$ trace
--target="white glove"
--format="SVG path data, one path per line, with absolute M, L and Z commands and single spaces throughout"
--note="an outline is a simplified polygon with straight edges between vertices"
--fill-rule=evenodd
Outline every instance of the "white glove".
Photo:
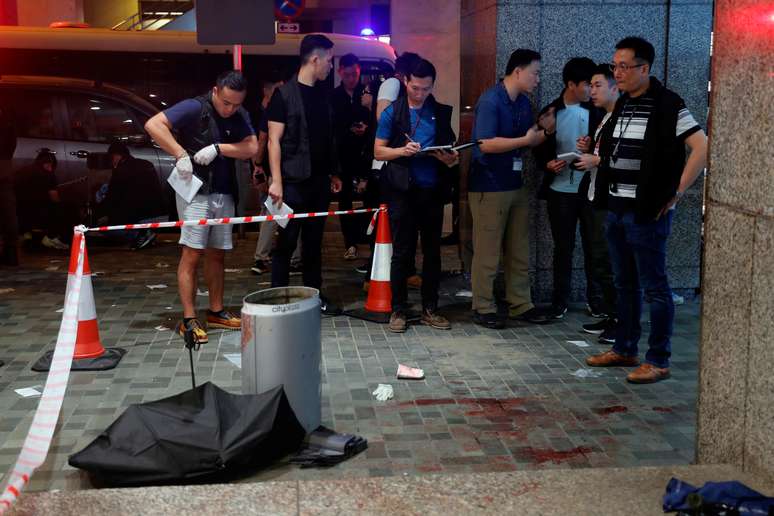
M 386 401 L 393 398 L 394 393 L 393 392 L 393 387 L 388 384 L 379 384 L 376 390 L 372 393 L 378 401 Z
M 186 154 L 176 160 L 175 167 L 177 171 L 180 178 L 186 181 L 190 180 L 192 176 L 193 172 L 193 168 L 190 156 Z
M 197 164 L 202 165 L 208 165 L 216 158 L 218 154 L 218 150 L 214 143 L 201 149 L 194 155 L 193 159 Z

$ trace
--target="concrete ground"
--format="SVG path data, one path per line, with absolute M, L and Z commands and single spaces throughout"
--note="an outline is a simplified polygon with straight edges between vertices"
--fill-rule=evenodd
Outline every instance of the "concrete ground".
M 369 440 L 369 450 L 331 469 L 303 469 L 282 462 L 255 474 L 248 482 L 272 480 L 316 480 L 454 473 L 484 473 L 542 469 L 686 465 L 694 460 L 699 304 L 693 301 L 677 308 L 672 379 L 653 385 L 627 385 L 624 368 L 601 369 L 599 378 L 574 377 L 588 355 L 607 349 L 578 329 L 588 318 L 578 306 L 561 321 L 544 327 L 512 323 L 500 331 L 483 329 L 471 323 L 469 299 L 454 297 L 462 279 L 449 276 L 441 285 L 441 310 L 452 320 L 452 331 L 438 331 L 418 324 L 402 335 L 391 334 L 384 326 L 342 316 L 323 319 L 323 423 L 337 431 L 361 434 Z M 31 480 L 29 491 L 74 490 L 91 488 L 87 476 L 65 464 L 69 455 L 83 448 L 131 404 L 172 396 L 190 387 L 188 356 L 173 328 L 179 317 L 175 272 L 179 252 L 174 234 L 163 234 L 156 246 L 139 252 L 100 244 L 94 235 L 87 238 L 100 330 L 104 347 L 122 347 L 128 352 L 116 369 L 102 372 L 73 372 L 58 429 L 47 461 Z M 55 343 L 65 291 L 68 252 L 27 251 L 19 268 L 0 270 L 0 360 L 7 362 L 0 370 L 0 474 L 12 468 L 39 399 L 22 397 L 14 390 L 42 385 L 46 375 L 30 371 L 30 366 Z M 241 352 L 239 332 L 215 332 L 195 358 L 197 382 L 210 381 L 234 393 L 241 390 L 241 370 L 228 359 Z M 352 271 L 356 262 L 344 262 L 341 236 L 335 223 L 328 224 L 324 254 L 325 294 L 346 307 L 363 306 L 362 276 Z M 256 233 L 250 233 L 227 258 L 226 304 L 237 311 L 245 294 L 268 286 L 268 275 L 256 276 L 250 272 Z M 399 363 L 424 368 L 427 377 L 422 381 L 399 381 L 394 376 Z M 371 393 L 380 382 L 394 386 L 394 400 L 377 402 Z M 460 268 L 453 248 L 444 248 L 444 269 Z M 419 303 L 418 291 L 411 291 L 412 299 Z M 198 298 L 203 309 L 207 298 Z

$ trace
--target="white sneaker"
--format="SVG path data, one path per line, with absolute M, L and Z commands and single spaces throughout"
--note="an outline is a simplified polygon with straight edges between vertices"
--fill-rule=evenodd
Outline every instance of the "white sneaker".
M 456 292 L 455 297 L 468 298 L 472 298 L 473 294 L 471 290 L 463 289 Z
M 346 251 L 344 255 L 344 259 L 347 260 L 353 260 L 357 259 L 358 255 L 358 252 L 356 247 L 354 246 L 350 246 Z
M 41 243 L 44 247 L 61 250 L 66 250 L 70 248 L 56 237 L 51 238 L 44 236 L 41 241 Z

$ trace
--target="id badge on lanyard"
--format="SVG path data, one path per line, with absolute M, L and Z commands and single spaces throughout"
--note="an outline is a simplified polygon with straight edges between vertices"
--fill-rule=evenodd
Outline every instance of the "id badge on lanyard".
M 512 171 L 517 172 L 521 172 L 523 169 L 523 161 L 521 157 L 513 157 Z

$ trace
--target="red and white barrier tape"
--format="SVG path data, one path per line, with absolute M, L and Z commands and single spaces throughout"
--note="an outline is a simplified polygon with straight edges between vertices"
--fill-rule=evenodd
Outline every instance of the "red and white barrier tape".
M 382 208 L 362 208 L 364 209 L 318 212 L 283 215 L 250 216 L 246 217 L 231 217 L 216 219 L 205 219 L 181 221 L 161 222 L 107 226 L 103 226 L 91 228 L 85 228 L 84 232 L 99 232 L 120 230 L 170 228 L 187 226 L 243 224 L 290 219 L 295 219 L 344 215 L 378 212 Z
M 366 232 L 367 236 L 373 234 L 373 232 L 376 226 L 377 221 L 377 217 L 379 213 L 380 209 L 377 209 L 374 213 L 372 217 Z
M 75 277 L 66 294 L 64 311 L 50 369 L 40 401 L 21 451 L 7 481 L 7 485 L 0 498 L 0 515 L 12 506 L 30 479 L 34 471 L 45 462 L 60 413 L 69 379 L 75 347 L 78 324 L 78 314 L 83 274 L 85 239 L 82 227 L 77 229 L 74 239 L 79 241 L 78 257 Z
M 276 220 L 334 216 L 367 213 L 374 213 L 368 228 L 368 235 L 373 232 L 377 216 L 381 208 L 366 208 L 362 209 L 305 213 L 280 216 L 255 216 L 120 225 L 90 228 L 79 226 L 75 228 L 76 235 L 74 239 L 79 243 L 77 266 L 75 276 L 66 293 L 64 311 L 50 369 L 41 398 L 30 429 L 15 465 L 8 478 L 6 488 L 0 496 L 0 514 L 5 513 L 15 502 L 35 471 L 45 462 L 54 434 L 69 380 L 75 348 L 78 326 L 78 315 L 83 277 L 83 272 L 86 232 L 102 232 L 106 231 L 208 225 L 245 224 Z

